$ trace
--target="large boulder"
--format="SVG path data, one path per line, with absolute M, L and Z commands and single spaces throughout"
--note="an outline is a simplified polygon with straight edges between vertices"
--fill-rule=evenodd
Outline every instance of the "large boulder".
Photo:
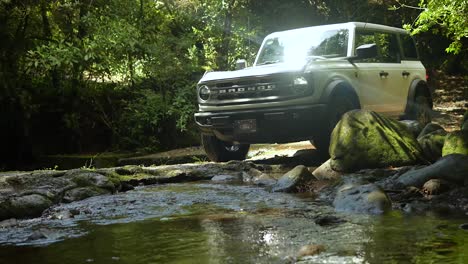
M 374 112 L 365 110 L 354 110 L 345 114 L 333 130 L 330 144 L 331 168 L 336 171 L 351 172 L 366 168 L 376 168 L 392 166 L 401 166 L 418 164 L 425 161 L 422 150 L 413 134 L 404 125 L 397 121 L 380 115 Z
M 442 151 L 442 156 L 444 156 L 452 154 L 461 154 L 468 155 L 468 131 L 463 130 L 461 131 L 456 131 L 449 134 L 446 136 Z
M 338 190 L 337 194 L 333 203 L 334 206 L 337 211 L 348 212 L 360 213 L 377 214 L 381 214 L 385 212 L 390 210 L 392 205 L 390 200 L 388 196 L 381 188 L 376 185 L 372 184 L 364 184 L 366 185 L 350 186 L 345 186 Z
M 463 184 L 467 181 L 468 177 L 468 156 L 460 154 L 451 154 L 453 155 L 448 155 L 442 158 L 435 163 L 429 166 L 419 169 L 409 171 L 403 174 L 398 178 L 398 182 L 406 186 L 422 187 L 424 183 L 432 179 L 440 179 L 459 184 Z
M 277 182 L 272 189 L 275 192 L 296 192 L 299 188 L 303 186 L 310 181 L 315 179 L 308 169 L 304 165 L 299 165 L 279 178 Z
M 440 129 L 424 135 L 420 137 L 417 139 L 421 147 L 424 154 L 427 159 L 433 162 L 437 160 L 441 157 L 442 157 L 442 149 L 444 145 L 447 133 L 444 129 Z

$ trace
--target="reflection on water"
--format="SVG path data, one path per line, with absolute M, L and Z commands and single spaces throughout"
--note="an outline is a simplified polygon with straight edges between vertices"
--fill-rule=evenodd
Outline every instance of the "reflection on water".
M 184 203 L 179 213 L 143 220 L 101 225 L 91 219 L 78 221 L 74 227 L 86 231 L 85 235 L 46 245 L 26 246 L 0 246 L 0 263 L 133 263 L 285 263 L 291 260 L 301 246 L 309 244 L 320 244 L 326 247 L 325 253 L 298 261 L 302 263 L 468 263 L 468 231 L 462 230 L 457 226 L 468 221 L 468 217 L 442 217 L 433 215 L 411 216 L 395 213 L 379 217 L 340 215 L 347 222 L 329 226 L 317 226 L 312 219 L 322 213 L 330 214 L 330 208 L 311 203 L 307 198 L 288 196 L 293 203 L 266 203 L 262 196 L 267 200 L 279 195 L 265 192 L 247 196 L 242 186 L 229 188 L 232 202 L 229 206 L 227 198 L 222 200 L 223 204 L 201 203 L 197 196 L 205 197 L 203 192 L 193 192 L 193 197 L 184 196 Z M 253 205 L 261 205 L 261 210 L 233 210 L 240 204 L 245 204 L 244 197 L 249 197 Z M 217 195 L 226 196 L 226 189 L 218 188 L 218 193 L 211 193 L 212 202 L 216 200 Z M 209 185 L 197 185 L 198 190 L 209 188 L 214 189 Z M 188 185 L 177 185 L 178 190 Z M 314 208 L 304 208 L 307 203 Z M 170 190 L 166 190 L 166 195 L 171 196 Z M 150 207 L 155 211 L 163 208 Z M 140 192 L 148 192 L 147 188 Z M 151 191 L 162 191 L 157 189 Z

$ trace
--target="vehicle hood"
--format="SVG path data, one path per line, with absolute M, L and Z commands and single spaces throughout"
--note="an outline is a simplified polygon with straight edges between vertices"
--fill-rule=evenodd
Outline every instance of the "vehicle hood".
M 213 81 L 222 80 L 229 80 L 242 78 L 257 77 L 279 74 L 299 72 L 303 71 L 305 65 L 294 65 L 282 63 L 277 63 L 279 64 L 274 64 L 258 66 L 249 67 L 241 70 L 229 71 L 220 71 L 208 72 L 203 76 L 199 82 L 199 84 Z

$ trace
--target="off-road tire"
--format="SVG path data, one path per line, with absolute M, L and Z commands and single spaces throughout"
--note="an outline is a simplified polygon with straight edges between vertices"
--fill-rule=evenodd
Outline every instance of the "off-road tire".
M 430 105 L 430 99 L 427 97 L 423 95 L 417 95 L 414 102 L 414 105 L 410 118 L 411 119 L 418 121 L 422 126 L 423 127 L 432 121 L 432 111 Z
M 313 144 L 317 150 L 320 156 L 329 158 L 329 150 L 330 140 L 331 134 L 336 125 L 340 120 L 343 115 L 347 112 L 354 109 L 358 109 L 357 105 L 352 101 L 351 97 L 344 94 L 340 94 L 333 97 L 329 103 L 327 109 L 325 122 L 317 135 L 313 138 Z
M 244 160 L 246 157 L 249 150 L 250 144 L 234 144 L 226 142 L 220 140 L 214 136 L 206 135 L 202 135 L 201 140 L 202 144 L 207 155 L 210 160 L 216 162 L 224 162 L 232 160 Z

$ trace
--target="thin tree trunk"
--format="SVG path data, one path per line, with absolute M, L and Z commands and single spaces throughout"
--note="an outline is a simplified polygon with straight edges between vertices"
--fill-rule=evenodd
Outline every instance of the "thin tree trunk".
M 232 34 L 232 18 L 233 14 L 232 13 L 234 5 L 236 0 L 231 0 L 228 4 L 228 9 L 227 7 L 224 23 L 224 27 L 221 46 L 218 52 L 219 55 L 218 60 L 218 65 L 221 69 L 225 70 L 228 68 L 229 64 L 229 51 Z

